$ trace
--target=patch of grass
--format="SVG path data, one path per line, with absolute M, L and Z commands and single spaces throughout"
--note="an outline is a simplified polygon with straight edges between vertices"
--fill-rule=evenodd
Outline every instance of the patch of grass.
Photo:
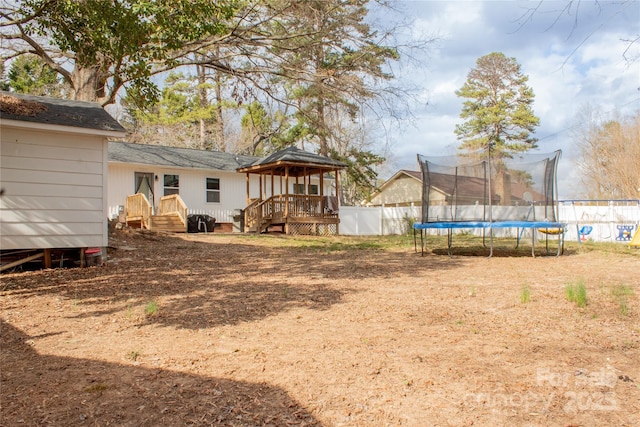
M 153 316 L 157 314 L 158 312 L 158 305 L 156 301 L 152 299 L 145 307 L 145 314 L 148 316 Z
M 572 253 L 587 253 L 594 252 L 615 255 L 632 255 L 640 258 L 640 251 L 629 247 L 629 245 L 611 242 L 597 242 L 589 241 L 580 243 L 571 241 L 572 242 L 565 242 L 565 252 Z
M 108 389 L 108 385 L 101 383 L 97 383 L 85 388 L 85 391 L 91 393 L 100 393 Z
M 530 288 L 528 284 L 525 284 L 522 288 L 520 292 L 520 299 L 521 303 L 525 304 L 530 302 L 531 292 Z
M 412 251 L 414 247 L 413 229 L 407 235 L 370 236 L 289 236 L 282 234 L 263 234 L 239 233 L 232 237 L 239 241 L 250 241 L 252 245 L 283 248 L 287 247 L 302 248 L 327 253 L 332 253 L 353 250 L 395 250 Z M 615 255 L 631 255 L 640 260 L 640 251 L 619 243 L 599 242 L 577 242 L 565 241 L 565 254 L 570 254 L 594 252 Z M 487 255 L 487 250 L 482 237 L 468 231 L 455 234 L 454 241 L 454 250 L 457 255 Z M 514 251 L 512 247 L 513 239 L 494 237 L 494 256 L 530 256 L 530 250 Z M 429 234 L 425 235 L 425 246 L 436 251 L 443 251 L 447 244 L 446 232 L 444 236 Z M 418 234 L 417 240 L 419 245 L 421 240 Z
M 133 361 L 136 361 L 137 359 L 140 355 L 138 351 L 132 351 L 128 354 L 128 358 Z
M 568 284 L 565 288 L 565 294 L 568 301 L 573 302 L 579 307 L 584 307 L 587 305 L 588 301 L 586 286 L 583 279 L 580 279 L 575 282 Z
M 412 233 L 407 235 L 371 236 L 299 236 L 275 235 L 243 235 L 235 236 L 238 240 L 245 239 L 251 240 L 265 246 L 272 247 L 292 247 L 301 248 L 326 252 L 336 252 L 352 250 L 362 250 L 413 249 L 414 242 Z
M 634 293 L 631 287 L 623 284 L 619 284 L 611 289 L 611 295 L 616 302 L 617 302 L 619 306 L 619 310 L 621 315 L 626 316 L 629 314 L 629 305 L 628 297 Z

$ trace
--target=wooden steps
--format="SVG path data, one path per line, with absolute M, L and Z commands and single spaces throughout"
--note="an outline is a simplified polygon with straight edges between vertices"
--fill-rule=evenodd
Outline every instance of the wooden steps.
M 155 215 L 151 215 L 151 225 L 150 229 L 155 231 L 174 232 L 172 233 L 181 232 L 187 232 L 187 225 L 183 223 L 179 215 L 176 212 L 175 214 Z

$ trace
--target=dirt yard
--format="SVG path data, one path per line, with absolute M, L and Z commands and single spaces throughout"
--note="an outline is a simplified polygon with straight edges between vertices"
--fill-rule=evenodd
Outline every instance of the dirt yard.
M 489 259 L 479 256 L 415 255 L 412 240 L 391 248 L 378 248 L 366 239 L 324 238 L 293 239 L 282 236 L 197 235 L 167 236 L 129 231 L 114 234 L 106 266 L 13 273 L 0 275 L 1 375 L 0 425 L 5 426 L 201 426 L 640 426 L 640 253 L 570 250 L 562 257 L 498 256 Z M 566 286 L 585 284 L 589 303 L 584 308 L 566 299 Z

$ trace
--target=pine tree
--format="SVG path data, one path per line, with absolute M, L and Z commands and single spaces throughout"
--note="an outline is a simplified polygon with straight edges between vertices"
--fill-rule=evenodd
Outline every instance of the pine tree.
M 484 155 L 490 149 L 492 158 L 499 159 L 511 156 L 516 153 L 536 148 L 537 139 L 532 135 L 539 124 L 539 118 L 534 115 L 532 108 L 535 94 L 527 84 L 528 76 L 521 73 L 521 67 L 515 58 L 508 58 L 502 53 L 494 53 L 478 58 L 475 68 L 470 71 L 464 85 L 455 94 L 460 97 L 466 98 L 460 116 L 465 122 L 456 126 L 455 132 L 458 138 L 464 142 L 458 148 L 468 154 L 480 152 Z

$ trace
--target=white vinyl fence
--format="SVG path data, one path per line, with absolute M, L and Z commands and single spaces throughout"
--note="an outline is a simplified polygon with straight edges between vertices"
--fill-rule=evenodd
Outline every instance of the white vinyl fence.
M 640 225 L 640 201 L 636 200 L 624 201 L 603 201 L 587 205 L 582 201 L 569 201 L 560 201 L 558 208 L 559 222 L 567 223 L 565 239 L 569 241 L 588 240 L 607 242 L 626 242 L 625 238 L 633 235 Z M 352 207 L 340 206 L 340 235 L 385 235 L 404 234 L 410 232 L 412 223 L 421 219 L 421 206 L 399 207 Z M 515 237 L 519 230 L 513 229 L 495 230 L 495 235 Z M 464 210 L 476 210 L 476 206 L 459 206 L 458 210 L 461 215 Z M 524 208 L 521 215 L 523 220 L 529 215 L 528 208 Z M 447 230 L 429 230 L 434 234 L 446 234 Z M 458 230 L 458 232 L 471 232 L 468 230 Z M 519 209 L 514 207 L 506 209 Z M 528 229 L 525 234 L 529 233 Z
M 340 216 L 340 234 L 345 235 L 394 235 L 405 234 L 411 231 L 411 225 L 421 217 L 421 206 L 403 207 L 356 207 L 340 206 L 339 214 Z

